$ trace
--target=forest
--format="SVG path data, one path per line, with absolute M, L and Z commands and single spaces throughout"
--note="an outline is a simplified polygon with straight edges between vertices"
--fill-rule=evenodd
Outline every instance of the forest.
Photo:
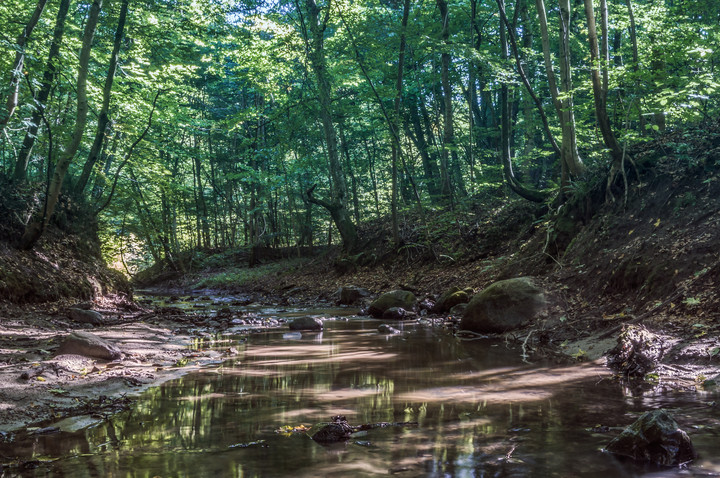
M 97 222 L 105 258 L 130 274 L 158 262 L 177 263 L 186 251 L 303 247 L 338 243 L 349 253 L 363 249 L 358 229 L 379 217 L 389 219 L 388 239 L 398 248 L 408 244 L 407 230 L 430 225 L 426 218 L 459 224 L 477 206 L 495 207 L 516 196 L 557 209 L 569 196 L 596 181 L 605 181 L 604 201 L 626 201 L 634 162 L 631 148 L 671 130 L 713 123 L 718 117 L 720 6 L 717 1 L 538 1 L 398 2 L 262 2 L 222 0 L 6 1 L 0 6 L 2 94 L 0 156 L 3 197 L 11 210 L 3 234 L 20 249 L 32 249 L 48 225 Z
M 719 472 L 717 402 L 720 380 L 720 93 L 720 0 L 3 0 L 0 4 L 0 476 L 379 476 L 641 476 L 661 470 L 664 476 L 718 476 Z

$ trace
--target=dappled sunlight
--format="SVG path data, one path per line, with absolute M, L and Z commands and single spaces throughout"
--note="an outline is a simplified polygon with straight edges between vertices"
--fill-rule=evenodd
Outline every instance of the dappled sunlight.
M 246 357 L 296 357 L 323 356 L 332 354 L 336 347 L 332 345 L 325 345 L 309 344 L 307 345 L 265 346 L 251 348 L 245 351 Z
M 390 353 L 365 351 L 350 353 L 341 353 L 333 355 L 329 357 L 317 358 L 311 358 L 289 362 L 285 360 L 272 360 L 258 361 L 254 362 L 254 366 L 264 366 L 268 367 L 287 364 L 292 364 L 293 366 L 304 365 L 317 365 L 326 363 L 347 362 L 353 362 L 358 360 L 377 361 L 392 361 L 396 356 L 396 354 Z
M 595 363 L 588 363 L 570 367 L 551 368 L 547 367 L 523 370 L 490 370 L 477 374 L 481 377 L 490 377 L 494 380 L 473 386 L 468 384 L 464 385 L 426 388 L 404 393 L 396 398 L 402 400 L 432 402 L 458 402 L 469 403 L 480 402 L 489 404 L 511 402 L 526 402 L 542 400 L 549 398 L 560 391 L 557 387 L 594 377 L 601 378 L 606 378 L 610 375 L 609 371 Z
M 86 470 L 90 461 L 101 473 L 122 476 L 121 470 L 142 469 L 152 476 L 174 476 L 186 469 L 201 470 L 198 476 L 430 476 L 468 476 L 491 475 L 512 465 L 516 476 L 543 475 L 551 467 L 570 471 L 568 475 L 598 464 L 597 451 L 608 440 L 583 431 L 599 423 L 613 425 L 626 423 L 628 402 L 605 368 L 593 362 L 561 367 L 523 363 L 517 350 L 506 347 L 467 346 L 449 334 L 424 331 L 389 340 L 385 336 L 371 335 L 355 324 L 336 324 L 344 329 L 326 330 L 322 342 L 287 342 L 280 336 L 258 336 L 236 345 L 243 350 L 217 368 L 206 366 L 175 381 L 150 390 L 133 407 L 132 413 L 115 415 L 113 420 L 58 441 L 56 437 L 33 437 L 24 444 L 27 456 L 59 455 L 74 456 L 59 465 L 65 476 L 76 476 L 77 470 Z M 335 415 L 344 415 L 352 426 L 367 425 L 368 429 L 354 434 L 348 442 L 322 446 L 308 437 Z M 575 465 L 574 456 L 584 457 L 583 465 Z M 5 402 L 0 407 L 18 406 Z M 185 371 L 196 366 L 178 368 Z

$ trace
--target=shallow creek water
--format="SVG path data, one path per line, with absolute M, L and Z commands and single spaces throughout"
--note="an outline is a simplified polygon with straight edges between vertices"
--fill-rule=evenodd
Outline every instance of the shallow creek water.
M 719 397 L 702 392 L 654 391 L 634 394 L 612 379 L 605 368 L 588 363 L 569 366 L 522 362 L 520 349 L 489 339 L 462 341 L 444 329 L 405 324 L 401 335 L 378 335 L 378 321 L 363 317 L 347 316 L 326 321 L 323 333 L 292 333 L 284 327 L 246 336 L 224 336 L 214 347 L 235 347 L 239 353 L 220 365 L 213 365 L 145 392 L 129 411 L 75 432 L 33 437 L 1 446 L 0 454 L 55 460 L 51 463 L 21 476 L 86 477 L 147 477 L 376 476 L 381 475 L 463 477 L 541 477 L 720 476 L 720 407 L 708 404 Z M 701 457 L 687 469 L 647 469 L 616 458 L 601 449 L 643 411 L 661 407 L 668 409 L 690 435 Z M 341 413 L 351 425 L 385 422 L 417 422 L 417 426 L 391 426 L 359 432 L 348 443 L 324 446 L 314 442 L 304 433 L 278 433 L 282 426 L 314 425 Z M 328 311 L 286 311 L 285 315 L 322 314 Z M 612 427 L 607 433 L 592 432 L 598 424 Z M 267 314 L 284 315 L 275 309 Z

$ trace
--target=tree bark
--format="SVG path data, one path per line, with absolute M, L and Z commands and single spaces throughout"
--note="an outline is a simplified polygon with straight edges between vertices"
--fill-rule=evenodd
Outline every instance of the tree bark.
M 57 163 L 50 184 L 42 213 L 29 222 L 21 239 L 20 246 L 24 249 L 31 249 L 39 239 L 53 214 L 58 201 L 64 179 L 68 169 L 77 152 L 81 142 L 87 120 L 87 115 L 89 108 L 87 96 L 87 86 L 88 68 L 93 38 L 97 27 L 100 11 L 102 7 L 103 0 L 93 0 L 83 35 L 81 51 L 80 53 L 76 91 L 77 97 L 77 110 L 74 128 L 64 150 L 57 159 Z
M 607 82 L 603 80 L 607 73 L 607 61 L 599 59 L 599 53 L 597 32 L 593 6 L 593 0 L 584 0 L 585 10 L 587 19 L 589 44 L 591 59 L 591 77 L 593 89 L 594 102 L 596 117 L 603 139 L 605 145 L 610 151 L 613 161 L 613 165 L 620 162 L 622 158 L 622 150 L 612 130 L 607 110 L 607 90 L 606 88 Z M 604 15 L 604 20 L 607 21 L 607 15 Z M 607 32 L 607 26 L 602 29 Z
M 498 5 L 502 21 L 500 27 L 502 31 L 504 25 L 507 30 L 517 69 L 520 76 L 540 115 L 545 133 L 556 155 L 560 156 L 560 149 L 550 129 L 548 120 L 541 102 L 535 93 L 523 68 L 518 49 L 514 33 L 506 14 L 504 0 L 496 0 Z
M 396 93 L 394 101 L 394 115 L 391 119 L 390 126 L 392 134 L 392 144 L 391 148 L 392 164 L 392 191 L 391 206 L 392 226 L 393 242 L 397 248 L 400 244 L 398 213 L 398 162 L 401 149 L 399 137 L 399 130 L 401 110 L 406 41 L 406 31 L 408 22 L 410 6 L 410 0 L 404 0 L 399 47 L 398 66 L 396 84 Z

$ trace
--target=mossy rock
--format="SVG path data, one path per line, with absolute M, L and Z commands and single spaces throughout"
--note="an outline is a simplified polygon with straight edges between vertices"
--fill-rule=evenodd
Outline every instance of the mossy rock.
M 472 292 L 468 292 L 468 289 L 463 290 L 458 287 L 454 286 L 444 293 L 438 300 L 433 308 L 433 312 L 437 313 L 441 313 L 449 311 L 455 306 L 461 304 L 465 304 L 469 302 L 471 298 Z
M 496 282 L 474 296 L 465 309 L 460 325 L 460 329 L 481 333 L 500 333 L 519 328 L 530 323 L 540 314 L 545 311 L 547 305 L 544 292 L 530 277 L 521 277 Z
M 675 466 L 693 460 L 696 456 L 691 440 L 667 411 L 660 409 L 651 411 L 645 413 L 608 444 L 606 450 L 611 453 L 631 458 L 638 461 L 664 466 Z
M 383 294 L 373 301 L 368 309 L 368 313 L 374 317 L 378 318 L 382 317 L 384 312 L 389 309 L 395 307 L 411 311 L 415 309 L 416 297 L 412 292 L 401 290 L 394 290 Z

